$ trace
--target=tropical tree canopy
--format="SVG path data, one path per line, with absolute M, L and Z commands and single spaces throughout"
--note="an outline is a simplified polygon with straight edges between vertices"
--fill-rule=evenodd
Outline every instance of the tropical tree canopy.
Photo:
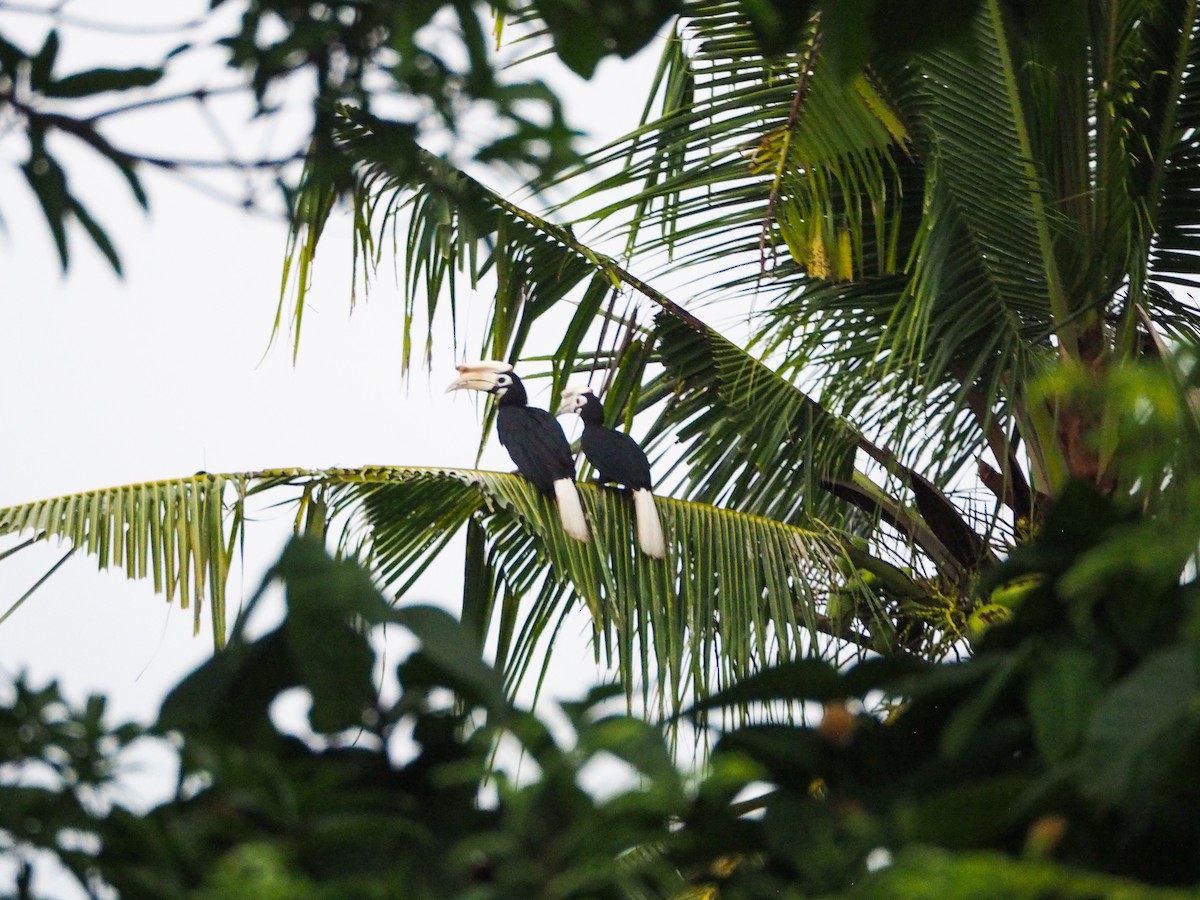
M 496 657 L 511 681 L 527 672 L 534 644 L 578 603 L 591 612 L 599 647 L 631 685 L 639 672 L 653 679 L 664 709 L 725 686 L 767 662 L 815 653 L 837 660 L 863 652 L 936 658 L 963 650 L 1008 609 L 981 574 L 1040 530 L 1047 507 L 1072 480 L 1165 517 L 1185 501 L 1179 478 L 1129 452 L 1127 424 L 1165 403 L 1153 385 L 1184 384 L 1191 375 L 1172 348 L 1196 340 L 1200 316 L 1188 291 L 1198 285 L 1200 64 L 1195 3 L 1036 4 L 985 0 L 959 6 L 935 34 L 911 27 L 917 5 L 875 5 L 696 2 L 657 11 L 672 18 L 642 128 L 554 177 L 546 166 L 520 204 L 486 172 L 422 150 L 412 123 L 381 118 L 351 92 L 322 109 L 330 130 L 301 177 L 279 318 L 299 339 L 306 287 L 323 226 L 339 199 L 352 204 L 362 277 L 390 262 L 405 276 L 405 359 L 429 357 L 436 320 L 465 335 L 464 287 L 494 292 L 484 329 L 462 353 L 510 361 L 560 391 L 573 375 L 603 389 L 607 420 L 630 428 L 652 452 L 669 552 L 662 564 L 637 554 L 626 497 L 588 488 L 582 492 L 596 538 L 587 547 L 570 542 L 529 485 L 498 473 L 401 469 L 229 473 L 78 495 L 0 511 L 0 531 L 60 537 L 211 609 L 218 641 L 224 633 L 221 592 L 248 495 L 293 490 L 304 529 L 338 535 L 339 548 L 364 560 L 393 598 L 464 525 L 468 534 L 463 620 L 497 637 Z M 586 74 L 549 5 L 503 11 L 532 37 L 548 30 L 558 54 Z M 1135 363 L 1160 368 L 1161 381 L 1126 375 Z

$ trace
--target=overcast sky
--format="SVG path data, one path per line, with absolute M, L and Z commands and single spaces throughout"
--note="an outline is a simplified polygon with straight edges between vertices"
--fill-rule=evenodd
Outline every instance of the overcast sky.
M 26 148 L 11 137 L 0 137 L 0 212 L 7 226 L 0 251 L 0 506 L 101 487 L 193 474 L 288 466 L 311 467 L 401 464 L 471 467 L 483 408 L 463 395 L 442 396 L 453 373 L 449 345 L 436 360 L 432 384 L 421 373 L 407 384 L 400 379 L 400 290 L 385 273 L 367 302 L 349 314 L 350 246 L 347 217 L 336 213 L 322 244 L 298 362 L 293 365 L 286 343 L 267 352 L 286 238 L 285 224 L 212 200 L 171 176 L 146 171 L 152 211 L 142 215 L 119 179 L 88 157 L 64 156 L 73 183 L 112 235 L 125 263 L 126 277 L 119 280 L 78 229 L 72 232 L 71 272 L 63 278 L 44 221 L 15 168 Z M 108 694 L 114 719 L 152 720 L 166 690 L 212 651 L 207 615 L 200 636 L 192 636 L 191 611 L 168 605 L 145 583 L 128 581 L 122 571 L 98 573 L 94 558 L 75 556 L 0 628 L 0 681 L 25 670 L 36 684 L 54 678 L 77 701 L 93 691 Z M 554 75 L 576 123 L 599 140 L 633 128 L 654 64 L 653 51 L 634 66 L 608 62 L 590 86 L 562 72 Z M 194 156 L 221 152 L 190 110 L 159 110 L 129 117 L 114 133 L 143 148 L 165 147 Z M 63 70 L 154 61 L 162 40 L 65 31 Z M 248 526 L 247 565 L 230 580 L 231 617 L 290 535 L 289 510 Z M 39 545 L 0 562 L 0 613 L 59 560 L 62 548 Z M 152 23 L 208 5 L 77 1 L 68 6 L 73 15 L 113 21 Z M 453 547 L 411 595 L 457 608 L 462 548 Z M 551 680 L 551 694 L 573 695 L 598 675 L 585 654 L 573 652 Z M 33 47 L 45 33 L 46 19 L 0 12 L 0 29 Z M 258 147 L 287 145 L 287 123 L 251 137 Z M 512 470 L 504 451 L 493 446 L 483 467 Z M 225 78 L 214 56 L 208 60 L 213 84 Z M 474 321 L 483 322 L 485 297 L 478 297 Z M 582 619 L 573 633 L 587 633 Z

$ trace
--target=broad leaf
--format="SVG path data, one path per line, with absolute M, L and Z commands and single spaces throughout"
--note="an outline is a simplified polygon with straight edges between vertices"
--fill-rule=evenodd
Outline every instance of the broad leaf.
M 58 98 L 76 98 L 111 91 L 119 91 L 151 86 L 157 83 L 164 74 L 162 69 L 154 68 L 136 68 L 124 69 L 98 68 L 68 75 L 47 84 L 40 91 L 46 96 Z
M 1146 660 L 1140 667 L 1116 684 L 1097 706 L 1085 739 L 1078 778 L 1082 792 L 1090 798 L 1135 810 L 1146 802 L 1149 794 L 1169 789 L 1167 781 L 1182 752 L 1200 725 L 1197 702 L 1200 691 L 1195 650 L 1189 646 L 1166 648 Z
M 1052 766 L 1065 760 L 1080 747 L 1093 711 L 1102 694 L 1099 664 L 1095 655 L 1076 648 L 1055 649 L 1030 674 L 1026 689 L 1026 702 L 1033 725 L 1034 736 L 1040 753 L 1047 764 Z

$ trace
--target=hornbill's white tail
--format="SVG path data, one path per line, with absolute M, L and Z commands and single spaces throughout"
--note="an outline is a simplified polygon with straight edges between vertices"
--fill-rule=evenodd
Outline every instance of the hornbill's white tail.
M 665 541 L 652 490 L 642 488 L 633 491 L 634 508 L 639 545 L 646 555 L 659 559 L 665 558 Z
M 586 543 L 589 539 L 588 527 L 575 482 L 566 478 L 556 480 L 553 485 L 561 522 L 563 529 L 570 537 Z

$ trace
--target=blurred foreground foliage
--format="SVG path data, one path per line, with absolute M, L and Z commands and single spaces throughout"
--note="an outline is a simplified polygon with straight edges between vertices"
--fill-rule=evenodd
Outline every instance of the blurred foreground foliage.
M 556 730 L 506 698 L 499 674 L 481 659 L 478 638 L 442 610 L 390 606 L 355 562 L 332 559 L 318 542 L 297 537 L 269 576 L 286 587 L 287 616 L 275 630 L 251 640 L 240 627 L 263 593 L 251 600 L 228 648 L 185 678 L 167 698 L 154 727 L 107 726 L 102 697 L 71 709 L 53 686 L 37 689 L 19 681 L 0 712 L 0 848 L 20 863 L 20 876 L 5 896 L 37 897 L 35 872 L 55 855 L 91 893 L 114 889 L 123 897 L 603 897 L 1092 898 L 1193 896 L 1200 879 L 1200 615 L 1190 552 L 1200 534 L 1200 504 L 1184 504 L 1174 522 L 1145 518 L 1136 505 L 1075 482 L 1061 493 L 1036 536 L 985 576 L 995 604 L 1009 610 L 1007 622 L 987 628 L 967 661 L 935 664 L 875 657 L 843 670 L 812 658 L 761 671 L 683 714 L 714 741 L 702 774 L 680 770 L 658 725 L 609 707 L 620 691 L 604 686 L 561 708 L 570 728 Z M 179 752 L 176 795 L 146 812 L 112 800 L 126 751 L 137 740 L 162 740 Z M 387 625 L 408 630 L 420 646 L 398 666 L 400 698 L 386 703 L 376 691 L 371 633 Z M 308 694 L 310 735 L 282 731 L 271 712 L 276 699 L 296 688 Z M 632 774 L 600 797 L 586 789 L 597 760 L 617 759 Z M 493 763 L 497 744 L 522 750 L 522 778 L 515 781 Z M 724 711 L 751 708 L 764 712 L 749 726 L 717 727 Z M 1193 478 L 1173 490 L 1200 490 Z

